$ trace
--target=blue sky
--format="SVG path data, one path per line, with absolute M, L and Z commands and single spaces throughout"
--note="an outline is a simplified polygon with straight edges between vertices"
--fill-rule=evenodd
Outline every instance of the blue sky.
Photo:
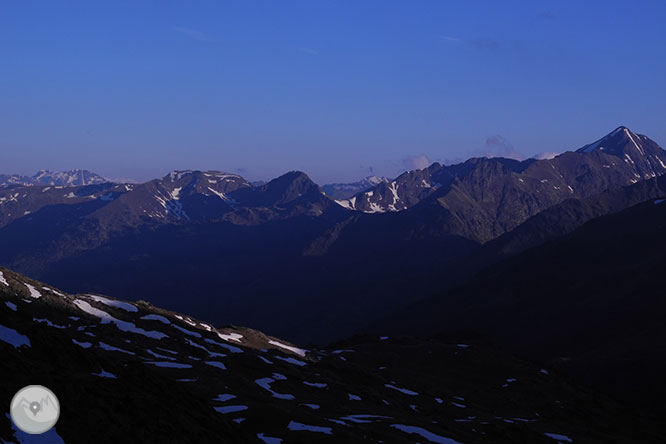
M 267 179 L 293 169 L 303 170 L 319 183 L 354 180 L 369 174 L 393 176 L 406 169 L 433 161 L 448 163 L 488 152 L 516 152 L 526 156 L 577 148 L 623 124 L 666 145 L 666 4 L 662 1 L 507 2 L 487 1 L 318 1 L 39 1 L 0 1 L 0 173 L 33 173 L 38 169 L 88 168 L 109 177 L 154 178 L 180 168 L 217 169 L 240 173 L 251 179 Z

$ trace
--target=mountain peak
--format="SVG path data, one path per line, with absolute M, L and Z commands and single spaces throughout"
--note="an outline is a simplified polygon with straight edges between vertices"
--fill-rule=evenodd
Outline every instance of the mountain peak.
M 64 171 L 55 171 L 42 169 L 32 176 L 28 177 L 20 176 L 19 183 L 26 185 L 46 185 L 69 186 L 78 186 L 104 183 L 109 181 L 107 179 L 95 173 L 88 170 L 76 169 Z
M 308 175 L 301 171 L 294 170 L 284 174 L 272 180 L 263 186 L 269 189 L 282 189 L 288 187 L 292 188 L 295 187 L 304 192 L 306 188 L 317 187 L 317 186 Z
M 387 177 L 371 175 L 355 182 L 347 183 L 334 183 L 326 184 L 321 187 L 322 191 L 327 195 L 335 199 L 348 199 L 359 193 L 374 187 L 380 184 L 390 182 Z
M 633 181 L 650 178 L 666 173 L 666 152 L 653 141 L 645 135 L 640 135 L 633 132 L 625 126 L 620 126 L 602 138 L 575 151 L 583 154 L 602 153 L 619 158 L 634 170 L 634 176 Z
M 581 153 L 588 153 L 597 150 L 606 152 L 610 154 L 621 155 L 623 152 L 626 145 L 630 144 L 640 151 L 643 148 L 640 146 L 642 138 L 631 131 L 630 129 L 625 126 L 620 126 L 615 129 L 603 137 L 592 143 L 585 146 L 575 151 Z
M 240 175 L 214 170 L 209 170 L 203 171 L 186 169 L 184 170 L 172 170 L 167 175 L 162 178 L 163 181 L 176 182 L 180 180 L 184 177 L 193 176 L 191 177 L 200 178 L 205 177 L 212 180 L 227 179 L 235 180 L 236 179 L 245 181 Z

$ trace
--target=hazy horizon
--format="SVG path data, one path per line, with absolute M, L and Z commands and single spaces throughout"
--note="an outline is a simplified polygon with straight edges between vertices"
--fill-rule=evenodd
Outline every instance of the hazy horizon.
M 470 152 L 468 156 L 463 158 L 442 160 L 438 159 L 431 159 L 424 155 L 402 159 L 402 163 L 396 164 L 396 173 L 392 175 L 379 174 L 371 169 L 361 175 L 345 180 L 332 179 L 325 182 L 319 181 L 306 171 L 296 169 L 286 170 L 271 177 L 253 177 L 241 168 L 233 171 L 217 168 L 208 167 L 198 168 L 175 168 L 161 173 L 153 177 L 142 178 L 110 176 L 89 168 L 74 167 L 66 169 L 58 170 L 51 168 L 40 168 L 36 171 L 21 173 L 10 171 L 0 171 L 0 175 L 5 174 L 16 174 L 26 176 L 32 176 L 37 174 L 41 171 L 62 172 L 77 170 L 86 170 L 100 175 L 109 180 L 120 183 L 143 183 L 155 179 L 162 178 L 172 171 L 184 170 L 201 171 L 217 171 L 239 175 L 252 182 L 266 182 L 293 171 L 300 171 L 305 173 L 315 182 L 320 185 L 339 183 L 347 183 L 359 181 L 372 176 L 385 177 L 392 179 L 407 171 L 426 168 L 436 162 L 446 165 L 461 163 L 473 157 L 501 157 L 519 160 L 538 159 L 545 159 L 553 157 L 567 151 L 573 151 L 597 140 L 591 139 L 573 148 L 547 152 L 539 152 L 532 155 L 525 155 L 515 150 L 513 146 L 505 143 L 500 136 L 494 136 L 486 139 L 485 150 L 481 149 Z

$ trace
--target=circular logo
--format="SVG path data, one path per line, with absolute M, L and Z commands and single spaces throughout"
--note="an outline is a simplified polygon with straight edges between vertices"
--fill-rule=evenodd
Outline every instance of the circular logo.
M 11 418 L 15 426 L 22 431 L 29 434 L 41 434 L 52 428 L 56 423 L 59 417 L 60 409 L 59 401 L 53 392 L 47 388 L 39 385 L 31 385 L 23 388 L 16 393 L 11 402 L 10 407 L 10 412 Z

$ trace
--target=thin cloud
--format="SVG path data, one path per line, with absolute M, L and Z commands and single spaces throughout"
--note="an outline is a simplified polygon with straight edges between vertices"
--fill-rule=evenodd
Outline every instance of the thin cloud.
M 409 170 L 419 169 L 423 169 L 429 166 L 433 163 L 426 155 L 413 155 L 405 157 L 402 161 L 402 165 Z
M 561 154 L 562 153 L 556 152 L 543 152 L 541 153 L 535 154 L 535 155 L 531 157 L 538 160 L 544 160 L 551 159 Z
M 464 163 L 464 162 L 469 159 L 467 157 L 463 157 L 457 156 L 459 157 L 448 157 L 437 160 L 443 165 L 454 165 Z
M 195 29 L 184 27 L 178 26 L 176 27 L 172 27 L 171 29 L 176 32 L 183 34 L 195 40 L 202 41 L 212 41 L 204 33 Z
M 499 157 L 520 160 L 524 160 L 525 156 L 517 151 L 511 143 L 507 139 L 500 135 L 495 135 L 487 138 L 483 149 L 474 151 L 472 155 L 476 157 L 485 157 L 490 158 Z

